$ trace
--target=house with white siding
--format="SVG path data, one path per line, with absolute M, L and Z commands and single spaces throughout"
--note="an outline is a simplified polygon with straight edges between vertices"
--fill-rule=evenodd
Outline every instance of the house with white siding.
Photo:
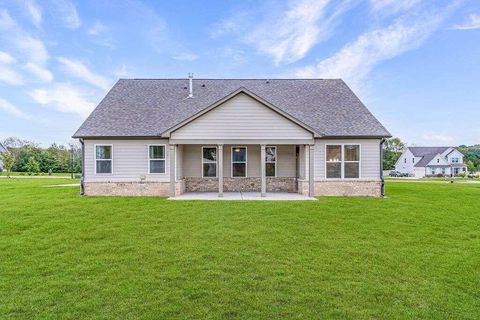
M 399 172 L 418 178 L 440 176 L 457 176 L 462 172 L 466 172 L 467 168 L 463 161 L 464 155 L 454 147 L 407 147 L 397 161 L 394 169 Z
M 0 155 L 5 152 L 7 151 L 5 147 L 1 144 L 3 143 L 0 143 Z M 0 156 L 0 172 L 4 171 L 3 170 L 3 162 Z
M 390 134 L 341 79 L 195 79 L 191 76 L 187 79 L 120 79 L 72 137 L 80 139 L 83 152 L 83 171 L 80 191 L 84 195 L 133 195 L 174 197 L 186 192 L 217 192 L 220 197 L 229 191 L 259 192 L 266 197 L 273 192 L 288 192 L 314 196 L 344 195 L 353 196 L 383 196 L 382 155 L 382 143 Z

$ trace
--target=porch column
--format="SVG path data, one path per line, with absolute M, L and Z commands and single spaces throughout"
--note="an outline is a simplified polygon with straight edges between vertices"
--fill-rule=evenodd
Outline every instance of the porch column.
M 261 196 L 264 197 L 266 196 L 266 163 L 265 165 L 266 150 L 265 152 L 266 145 L 261 145 Z
M 310 145 L 309 148 L 309 196 L 312 197 L 314 196 L 314 145 Z
M 218 169 L 218 195 L 219 197 L 223 197 L 223 185 L 224 181 L 223 176 L 223 146 L 224 145 L 221 144 L 217 145 L 218 149 L 218 154 L 217 158 L 218 166 L 217 171 Z
M 176 181 L 176 168 L 175 157 L 176 159 L 175 152 L 175 145 L 171 144 L 170 147 L 169 151 L 170 153 L 170 195 L 171 197 L 175 197 L 175 193 L 176 185 L 175 187 Z

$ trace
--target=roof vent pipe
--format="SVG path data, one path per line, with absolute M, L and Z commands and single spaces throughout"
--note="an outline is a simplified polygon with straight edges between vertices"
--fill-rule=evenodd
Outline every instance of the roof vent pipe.
M 188 75 L 189 79 L 189 98 L 193 98 L 193 73 L 189 73 Z

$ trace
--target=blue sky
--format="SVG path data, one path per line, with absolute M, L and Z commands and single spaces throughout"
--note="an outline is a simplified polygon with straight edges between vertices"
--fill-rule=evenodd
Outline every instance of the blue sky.
M 234 1 L 198 1 L 0 0 L 0 140 L 10 136 L 33 140 L 46 145 L 52 142 L 66 143 L 79 126 L 118 78 L 183 78 L 190 72 L 202 78 L 343 78 L 391 133 L 410 144 L 423 145 L 451 145 L 480 143 L 480 1 L 362 0 Z

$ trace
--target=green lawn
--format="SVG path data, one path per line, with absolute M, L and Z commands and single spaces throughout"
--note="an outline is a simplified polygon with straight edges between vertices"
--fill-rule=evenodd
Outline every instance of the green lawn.
M 67 178 L 71 177 L 71 173 L 67 173 L 69 172 L 65 173 L 52 173 L 51 176 L 59 177 L 63 177 Z M 10 176 L 16 177 L 14 176 L 29 176 L 27 172 L 12 172 L 11 171 Z M 49 176 L 49 174 L 47 173 L 37 173 L 39 174 L 34 174 L 34 176 Z M 1 173 L 0 171 L 0 176 L 8 176 L 7 172 L 6 171 L 2 171 Z M 73 174 L 76 175 L 80 175 L 77 173 Z
M 43 187 L 48 184 L 73 183 L 71 179 L 0 179 L 0 319 L 111 319 L 291 319 L 337 318 L 342 319 L 420 319 L 474 319 L 480 316 L 480 184 L 387 183 L 388 198 L 323 198 L 314 202 L 196 202 L 170 201 L 158 198 L 117 198 L 79 197 L 76 187 Z

